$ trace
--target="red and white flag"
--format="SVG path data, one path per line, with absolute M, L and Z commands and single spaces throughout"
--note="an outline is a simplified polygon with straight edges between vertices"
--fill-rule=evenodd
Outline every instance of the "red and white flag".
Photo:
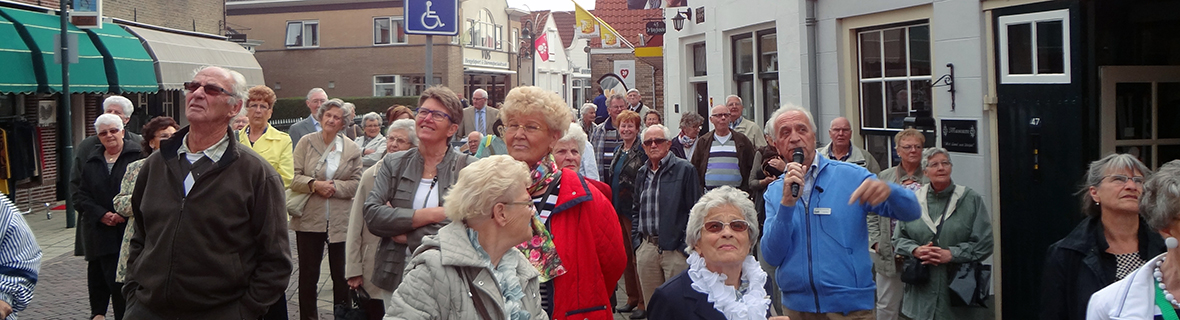
M 536 52 L 537 56 L 543 61 L 548 61 L 550 56 L 549 47 L 547 39 L 547 33 L 542 33 L 535 42 Z

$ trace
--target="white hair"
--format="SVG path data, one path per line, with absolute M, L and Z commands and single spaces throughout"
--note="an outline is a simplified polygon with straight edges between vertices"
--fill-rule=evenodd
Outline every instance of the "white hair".
M 740 96 L 736 95 L 728 95 L 725 99 L 725 100 L 727 103 L 729 99 L 736 98 L 740 104 L 741 102 L 742 104 L 742 99 Z
M 316 93 L 324 93 L 326 97 L 326 95 L 327 95 L 324 89 L 316 87 L 317 88 L 314 88 L 310 89 L 305 100 L 311 100 L 313 95 Z
M 374 112 L 370 112 L 362 116 L 362 124 L 363 126 L 365 122 L 372 121 L 377 121 L 379 125 L 382 121 L 381 117 L 378 113 Z
M 491 214 L 494 206 L 499 202 L 512 201 L 510 191 L 518 187 L 521 191 L 530 184 L 529 169 L 524 163 L 506 155 L 493 155 L 472 163 L 460 170 L 457 181 L 444 198 L 444 210 L 447 217 L 454 221 L 459 221 Z
M 488 96 L 487 91 L 481 88 L 482 89 L 477 89 L 473 91 L 473 95 L 472 96 L 473 98 L 477 95 L 484 97 L 482 98 L 487 98 Z
M 758 224 L 758 216 L 753 203 L 745 192 L 730 186 L 723 186 L 705 193 L 690 210 L 686 231 L 685 241 L 687 245 L 686 251 L 690 253 L 695 251 L 694 247 L 700 240 L 706 217 L 710 211 L 716 208 L 728 205 L 736 207 L 742 214 L 743 218 L 749 225 L 748 231 L 750 250 L 753 251 L 759 238 L 760 228 Z
M 122 120 L 119 116 L 112 114 L 102 114 L 96 118 L 94 124 L 95 131 L 100 131 L 100 126 L 105 125 L 109 125 L 122 130 L 124 127 Z
M 792 111 L 801 112 L 807 118 L 811 131 L 814 133 L 816 126 L 813 118 L 810 112 L 806 109 L 790 103 L 788 103 L 783 105 L 773 113 L 770 119 L 769 126 L 772 127 L 777 124 L 777 119 L 786 113 Z M 769 132 L 772 138 L 777 139 L 777 128 L 775 128 Z
M 921 165 L 922 168 L 929 168 L 929 159 L 933 158 L 935 155 L 942 154 L 947 156 L 947 162 L 951 163 L 949 151 L 947 149 L 939 147 L 931 147 L 924 150 L 922 154 Z
M 597 110 L 597 105 L 593 103 L 584 103 L 580 110 L 580 116 L 584 116 L 589 113 L 595 113 Z
M 121 96 L 115 95 L 107 98 L 102 103 L 104 112 L 108 111 L 111 107 L 117 106 L 121 107 L 124 115 L 124 117 L 130 117 L 134 111 L 134 107 L 132 102 L 128 98 Z
M 641 142 L 646 137 L 648 132 L 655 129 L 663 130 L 665 139 L 670 140 L 674 139 L 676 137 L 672 133 L 668 128 L 661 124 L 656 124 L 649 126 L 643 130 L 642 134 L 640 138 Z
M 412 146 L 418 146 L 419 142 L 415 129 L 415 121 L 411 119 L 400 119 L 392 122 L 387 130 L 387 137 L 395 130 L 403 131 L 406 135 Z
M 569 127 L 565 133 L 557 142 L 566 142 L 571 141 L 575 143 L 577 148 L 580 153 L 585 153 L 585 147 L 588 138 L 582 127 L 579 123 L 571 123 Z

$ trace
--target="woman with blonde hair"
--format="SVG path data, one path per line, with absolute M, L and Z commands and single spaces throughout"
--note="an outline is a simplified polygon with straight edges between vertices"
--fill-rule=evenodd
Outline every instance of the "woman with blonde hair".
M 497 155 L 478 161 L 461 170 L 451 193 L 445 196 L 446 204 L 445 215 L 454 222 L 438 230 L 438 235 L 426 237 L 412 255 L 403 283 L 392 296 L 385 319 L 493 319 L 516 320 L 549 319 L 541 306 L 539 294 L 539 273 L 522 252 L 513 247 L 534 237 L 534 228 L 540 226 L 534 215 L 535 209 L 527 188 L 531 183 L 526 165 L 507 156 Z

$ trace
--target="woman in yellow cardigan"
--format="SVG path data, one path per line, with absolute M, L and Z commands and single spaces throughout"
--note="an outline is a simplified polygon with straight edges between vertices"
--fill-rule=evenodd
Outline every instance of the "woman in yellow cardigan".
M 289 186 L 294 176 L 293 153 L 293 148 L 290 136 L 286 133 L 276 129 L 268 123 L 273 111 L 273 107 L 277 98 L 273 90 L 263 85 L 259 85 L 249 89 L 246 107 L 249 124 L 238 133 L 238 138 L 240 143 L 249 147 L 260 155 L 270 163 L 280 175 L 285 187 Z

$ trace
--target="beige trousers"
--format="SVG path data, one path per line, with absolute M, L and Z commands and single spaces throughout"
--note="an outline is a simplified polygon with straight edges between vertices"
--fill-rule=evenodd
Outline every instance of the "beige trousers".
M 657 245 L 645 239 L 640 245 L 636 252 L 636 266 L 641 288 L 643 292 L 643 299 L 645 306 L 649 303 L 654 291 L 665 282 L 688 268 L 686 261 L 687 257 L 685 253 L 681 251 L 667 251 L 659 252 Z

